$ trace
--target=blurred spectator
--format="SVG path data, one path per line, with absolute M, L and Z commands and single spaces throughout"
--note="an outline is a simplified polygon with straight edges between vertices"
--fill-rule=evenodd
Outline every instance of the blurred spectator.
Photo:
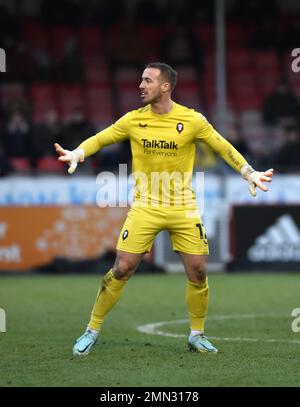
M 58 80 L 70 83 L 80 82 L 83 77 L 83 68 L 81 59 L 77 40 L 74 38 L 67 41 L 64 46 L 64 53 L 62 61 L 59 67 L 57 76 Z
M 249 156 L 250 156 L 249 148 L 248 147 L 244 139 L 243 138 L 241 129 L 238 122 L 235 122 L 229 127 L 227 131 L 227 135 L 226 139 L 244 156 L 247 160 L 250 160 Z
M 33 133 L 33 148 L 37 159 L 45 156 L 52 155 L 56 157 L 55 151 L 52 145 L 56 142 L 60 143 L 62 140 L 62 126 L 59 120 L 56 110 L 52 109 L 47 111 L 45 115 L 44 121 L 39 124 L 35 126 Z
M 0 176 L 4 176 L 9 173 L 10 169 L 9 161 L 8 160 L 5 153 L 4 154 L 4 149 L 1 143 L 1 139 L 0 141 Z
M 125 18 L 119 25 L 112 28 L 107 43 L 107 53 L 111 68 L 114 69 L 121 65 L 132 65 L 140 67 L 145 64 L 145 57 L 146 45 L 135 26 L 133 20 L 129 18 Z
M 113 171 L 117 171 L 119 164 L 130 163 L 131 156 L 130 143 L 127 141 L 119 143 L 110 145 L 104 148 L 98 153 L 95 156 L 94 160 L 94 164 L 96 172 L 106 170 Z M 130 173 L 130 169 L 128 169 L 128 173 Z
M 39 48 L 33 48 L 32 51 L 32 59 L 33 61 L 32 66 L 33 74 L 32 76 L 34 80 L 39 81 L 49 81 L 54 79 L 53 67 L 51 58 L 49 54 L 45 49 Z
M 7 33 L 2 35 L 1 40 L 0 46 L 5 50 L 7 56 L 6 61 L 6 71 L 5 76 L 7 80 L 19 80 L 25 81 L 30 79 L 32 68 L 32 62 L 30 53 L 27 45 L 24 41 L 21 36 L 15 33 Z
M 14 111 L 6 124 L 4 124 L 4 140 L 3 145 L 5 153 L 8 158 L 17 157 L 28 157 L 33 158 L 34 154 L 32 147 L 31 132 L 30 125 L 26 118 L 22 112 L 18 110 Z
M 83 140 L 90 136 L 94 136 L 95 130 L 91 124 L 86 117 L 84 112 L 81 107 L 75 107 L 71 113 L 69 118 L 68 123 L 63 130 L 62 139 L 62 143 L 67 146 L 69 150 L 75 149 Z
M 298 126 L 293 126 L 288 128 L 286 134 L 286 142 L 279 151 L 274 161 L 274 165 L 281 171 L 285 172 L 289 170 L 290 171 L 300 171 L 300 130 Z
M 179 25 L 162 41 L 159 52 L 161 60 L 166 60 L 169 64 L 177 66 L 177 65 L 184 64 L 184 65 L 189 64 L 195 65 L 199 68 L 201 68 L 203 59 L 203 49 L 201 44 L 195 37 L 191 30 L 183 25 Z
M 292 124 L 297 125 L 300 121 L 300 105 L 296 95 L 292 91 L 286 79 L 281 78 L 278 82 L 274 90 L 266 99 L 263 104 L 262 110 L 263 118 L 264 122 L 268 125 L 274 126 L 279 125 L 285 127 Z

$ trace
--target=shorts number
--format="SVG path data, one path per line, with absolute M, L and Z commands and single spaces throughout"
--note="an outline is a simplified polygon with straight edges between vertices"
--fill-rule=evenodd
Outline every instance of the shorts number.
M 197 225 L 196 223 L 196 227 L 200 228 L 199 229 L 200 237 L 201 240 L 205 239 L 205 240 L 207 239 L 205 231 L 203 234 L 203 231 L 202 226 L 199 222 Z

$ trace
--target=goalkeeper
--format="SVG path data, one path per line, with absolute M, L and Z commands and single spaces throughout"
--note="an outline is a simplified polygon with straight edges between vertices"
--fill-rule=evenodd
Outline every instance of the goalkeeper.
M 68 173 L 73 174 L 78 164 L 107 145 L 129 139 L 132 153 L 132 170 L 135 177 L 135 199 L 121 230 L 117 245 L 117 252 L 114 264 L 104 277 L 100 288 L 85 332 L 75 343 L 73 350 L 74 355 L 87 355 L 96 341 L 106 316 L 119 299 L 128 280 L 134 273 L 146 252 L 150 251 L 156 235 L 162 230 L 168 230 L 174 251 L 178 252 L 186 273 L 186 299 L 190 325 L 190 332 L 188 338 L 188 347 L 192 352 L 217 353 L 217 348 L 205 337 L 204 328 L 208 308 L 209 290 L 206 268 L 206 257 L 209 253 L 208 244 L 203 224 L 197 209 L 195 195 L 191 187 L 192 174 L 195 156 L 195 142 L 200 140 L 219 155 L 246 180 L 251 195 L 255 196 L 257 187 L 264 191 L 268 191 L 263 182 L 272 182 L 273 169 L 263 172 L 255 171 L 232 145 L 224 139 L 200 113 L 176 103 L 170 98 L 177 82 L 177 73 L 168 64 L 156 62 L 146 65 L 139 88 L 143 108 L 129 112 L 109 127 L 82 142 L 75 150 L 69 151 L 55 143 L 55 147 L 61 161 L 69 165 Z

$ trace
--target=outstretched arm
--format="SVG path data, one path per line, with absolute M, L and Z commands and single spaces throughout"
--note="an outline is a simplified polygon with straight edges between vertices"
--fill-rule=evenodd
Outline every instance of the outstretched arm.
M 78 163 L 84 162 L 84 158 L 94 154 L 101 149 L 101 148 L 114 143 L 125 140 L 128 138 L 127 126 L 128 114 L 120 119 L 114 124 L 82 142 L 76 149 L 71 151 L 63 148 L 57 143 L 54 144 L 55 149 L 59 156 L 58 160 L 67 163 L 69 166 L 68 173 L 71 174 L 76 170 Z
M 247 181 L 250 194 L 254 197 L 256 196 L 256 189 L 257 187 L 264 191 L 268 191 L 268 188 L 264 184 L 264 182 L 271 182 L 274 170 L 270 169 L 262 172 L 254 170 L 240 153 L 226 140 L 204 119 L 200 131 L 199 139 L 204 142 L 214 151 L 218 154 L 235 170 L 241 174 L 243 178 Z

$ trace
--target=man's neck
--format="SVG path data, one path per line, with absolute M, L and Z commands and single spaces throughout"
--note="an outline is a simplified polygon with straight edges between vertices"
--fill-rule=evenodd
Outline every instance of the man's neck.
M 170 99 L 166 100 L 168 101 L 163 102 L 159 102 L 151 104 L 151 109 L 153 113 L 158 114 L 166 114 L 170 112 L 173 106 L 173 101 Z

